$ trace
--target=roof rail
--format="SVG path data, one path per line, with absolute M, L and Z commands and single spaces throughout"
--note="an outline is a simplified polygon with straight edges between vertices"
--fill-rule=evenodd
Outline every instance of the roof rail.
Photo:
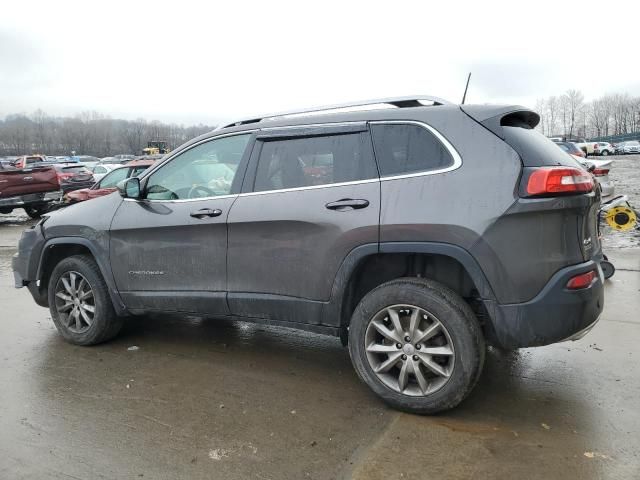
M 297 115 L 333 110 L 372 105 L 385 104 L 394 106 L 400 108 L 423 106 L 420 101 L 433 102 L 433 105 L 450 105 L 453 103 L 438 97 L 426 95 L 414 95 L 412 96 L 393 97 L 350 102 L 342 104 L 329 105 L 314 107 L 298 110 L 275 113 L 248 118 L 228 123 L 218 129 L 260 122 L 261 120 L 286 116 Z

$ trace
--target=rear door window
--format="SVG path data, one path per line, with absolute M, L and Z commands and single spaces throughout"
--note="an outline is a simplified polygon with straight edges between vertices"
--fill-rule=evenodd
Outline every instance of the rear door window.
M 431 171 L 443 169 L 453 165 L 454 159 L 450 153 L 434 134 L 420 125 L 406 124 L 372 124 L 371 129 L 375 150 L 376 158 L 382 177 Z
M 266 191 L 325 185 L 377 178 L 377 172 L 368 141 L 368 136 L 362 133 L 341 134 L 267 140 L 262 143 L 253 191 Z

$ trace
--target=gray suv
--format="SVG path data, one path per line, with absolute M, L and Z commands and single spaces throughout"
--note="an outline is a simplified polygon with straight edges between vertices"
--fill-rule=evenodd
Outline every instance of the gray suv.
M 404 97 L 251 118 L 233 123 L 182 145 L 139 177 L 122 181 L 119 192 L 52 213 L 23 234 L 13 264 L 16 288 L 26 286 L 38 304 L 49 308 L 58 332 L 71 344 L 92 345 L 116 336 L 126 316 L 161 311 L 234 318 L 296 328 L 339 337 L 348 348 L 357 374 L 377 394 L 393 407 L 416 413 L 433 413 L 454 407 L 469 394 L 481 374 L 487 343 L 503 349 L 536 346 L 582 337 L 595 324 L 603 308 L 603 278 L 596 218 L 600 199 L 592 177 L 553 143 L 534 130 L 540 116 L 524 107 L 455 105 L 434 97 Z

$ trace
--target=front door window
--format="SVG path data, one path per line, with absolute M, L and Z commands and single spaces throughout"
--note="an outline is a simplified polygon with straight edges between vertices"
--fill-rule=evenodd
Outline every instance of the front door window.
M 230 194 L 232 184 L 251 134 L 244 134 L 220 138 L 200 144 L 180 154 L 151 175 L 146 186 L 146 198 L 150 200 L 176 200 L 208 198 Z

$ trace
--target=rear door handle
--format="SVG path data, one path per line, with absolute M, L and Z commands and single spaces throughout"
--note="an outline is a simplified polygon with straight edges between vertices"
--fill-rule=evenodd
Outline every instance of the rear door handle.
M 348 199 L 343 199 L 333 202 L 328 203 L 324 206 L 328 209 L 340 211 L 344 211 L 356 209 L 361 209 L 365 208 L 369 205 L 369 201 L 365 199 Z
M 204 208 L 190 213 L 190 216 L 195 218 L 202 219 L 208 217 L 216 217 L 221 215 L 222 214 L 222 210 L 218 209 L 214 209 Z

